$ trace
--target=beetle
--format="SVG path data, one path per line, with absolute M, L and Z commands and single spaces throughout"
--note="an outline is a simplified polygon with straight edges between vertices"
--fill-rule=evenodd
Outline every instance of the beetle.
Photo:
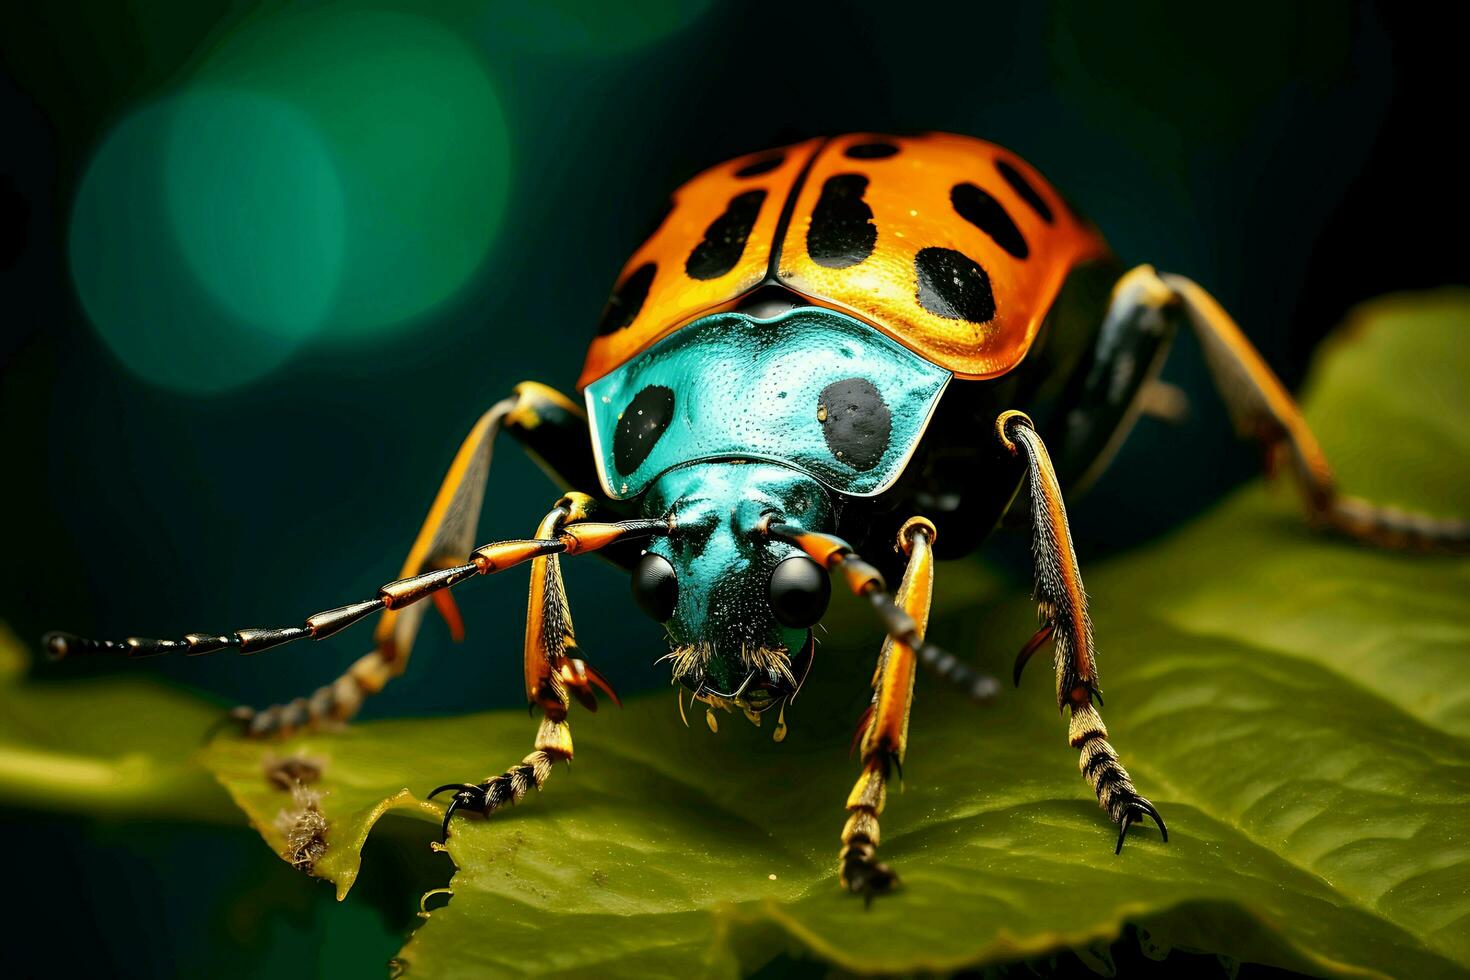
M 1038 649 L 1053 647 L 1057 697 L 1082 774 L 1118 831 L 1115 852 L 1143 816 L 1168 835 L 1159 810 L 1136 789 L 1104 726 L 1091 622 L 1063 500 L 1103 467 L 1148 401 L 1172 338 L 1184 328 L 1195 334 L 1239 434 L 1259 440 L 1296 478 L 1310 523 L 1378 546 L 1462 550 L 1470 539 L 1465 522 L 1407 514 L 1338 494 L 1329 465 L 1291 397 L 1219 303 L 1186 277 L 1120 264 L 1098 231 L 1021 158 L 995 144 L 963 136 L 855 134 L 816 139 L 739 158 L 702 172 L 674 193 L 670 211 L 626 264 L 596 329 L 579 383 L 582 402 L 530 381 L 483 413 L 458 452 L 398 577 L 372 598 L 309 616 L 301 626 L 115 642 L 48 634 L 51 653 L 257 651 L 302 638 L 321 639 L 379 612 L 374 650 L 306 699 L 232 714 L 247 735 L 261 737 L 347 719 L 405 667 L 429 597 L 459 637 L 463 629 L 448 589 L 472 578 L 529 562 L 531 583 L 524 651 L 527 700 L 542 713 L 533 751 L 507 771 L 479 782 L 449 783 L 444 834 L 457 811 L 489 813 L 543 785 L 556 762 L 573 756 L 568 714 L 573 698 L 595 711 L 597 689 L 617 699 L 606 679 L 579 655 L 559 559 L 598 550 L 629 570 L 635 602 L 668 630 L 672 676 L 709 712 L 738 710 L 755 722 L 774 709 L 782 737 L 785 705 L 806 680 L 834 576 L 872 604 L 885 633 L 857 743 L 863 768 L 848 799 L 838 870 L 844 888 L 868 896 L 893 888 L 898 876 L 876 857 L 887 783 L 904 759 L 915 670 L 921 661 L 986 700 L 998 684 L 925 640 L 936 560 L 971 554 L 1006 517 L 1031 528 L 1040 627 L 1016 659 L 1015 676 Z M 473 547 L 494 441 L 505 430 L 566 490 L 528 538 Z M 595 506 L 614 519 L 589 520 Z

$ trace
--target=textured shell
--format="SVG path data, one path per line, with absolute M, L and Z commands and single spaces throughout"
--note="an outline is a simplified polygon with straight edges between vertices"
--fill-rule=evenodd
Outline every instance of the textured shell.
M 946 133 L 904 137 L 854 133 L 745 156 L 703 172 L 675 192 L 671 212 L 624 268 L 588 354 L 579 384 L 582 388 L 677 329 L 709 313 L 736 307 L 744 296 L 765 284 L 778 283 L 819 305 L 850 313 L 962 379 L 992 378 L 1008 372 L 1024 358 L 1066 276 L 1077 264 L 1108 253 L 1097 229 L 1074 214 L 1036 170 L 998 145 Z

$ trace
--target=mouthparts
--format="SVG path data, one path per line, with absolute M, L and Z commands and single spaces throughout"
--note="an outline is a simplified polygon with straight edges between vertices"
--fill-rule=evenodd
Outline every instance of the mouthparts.
M 809 630 L 806 641 L 794 658 L 786 648 L 759 647 L 742 649 L 739 657 L 747 669 L 741 681 L 730 690 L 721 690 L 719 685 L 710 683 L 707 666 L 714 654 L 714 647 L 707 645 L 687 645 L 677 648 L 659 660 L 673 664 L 673 679 L 692 692 L 694 699 L 713 706 L 739 709 L 747 714 L 758 715 L 783 701 L 793 699 L 804 683 L 814 658 L 815 638 Z

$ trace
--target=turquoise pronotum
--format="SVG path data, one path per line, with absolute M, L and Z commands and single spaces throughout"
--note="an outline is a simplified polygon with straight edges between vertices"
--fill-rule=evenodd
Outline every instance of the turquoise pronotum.
M 855 319 L 832 310 L 806 307 L 763 320 L 738 313 L 717 313 L 691 323 L 587 387 L 586 400 L 599 476 L 605 491 L 616 500 L 640 496 L 657 476 L 676 466 L 722 459 L 764 460 L 798 468 L 837 492 L 864 497 L 881 493 L 899 478 L 952 374 Z M 827 443 L 819 410 L 822 391 L 830 384 L 852 378 L 864 379 L 876 389 L 890 413 L 891 429 L 887 446 L 876 464 L 860 470 L 837 457 Z M 614 434 L 621 416 L 637 393 L 657 385 L 673 392 L 673 416 L 653 447 L 630 473 L 620 472 L 613 452 Z

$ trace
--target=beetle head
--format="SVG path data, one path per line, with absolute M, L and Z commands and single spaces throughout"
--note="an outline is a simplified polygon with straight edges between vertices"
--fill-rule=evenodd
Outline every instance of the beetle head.
M 825 489 L 812 478 L 792 468 L 765 462 L 723 461 L 681 466 L 662 475 L 646 496 L 645 514 L 672 517 L 674 533 L 651 543 L 633 572 L 633 594 L 644 610 L 667 626 L 674 677 L 708 705 L 739 708 L 752 717 L 795 694 L 812 662 L 812 628 L 825 611 L 831 588 L 826 571 L 791 545 L 763 534 L 757 524 L 770 513 L 780 521 L 819 531 L 831 528 L 832 508 Z

